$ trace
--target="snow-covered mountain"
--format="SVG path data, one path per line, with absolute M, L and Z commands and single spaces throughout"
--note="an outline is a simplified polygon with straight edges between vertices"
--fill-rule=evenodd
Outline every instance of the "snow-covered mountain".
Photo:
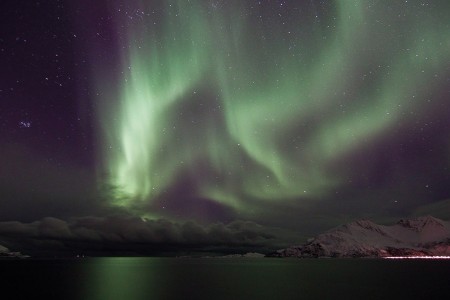
M 20 252 L 12 252 L 7 248 L 1 245 L 0 246 L 0 259 L 3 258 L 28 258 L 29 256 L 21 254 Z
M 430 256 L 450 255 L 450 222 L 445 221 L 429 216 L 412 219 L 403 219 L 391 226 L 378 225 L 368 220 L 362 220 L 343 225 L 319 235 L 304 245 L 294 246 L 280 250 L 268 255 L 274 257 L 375 257 L 398 256 Z

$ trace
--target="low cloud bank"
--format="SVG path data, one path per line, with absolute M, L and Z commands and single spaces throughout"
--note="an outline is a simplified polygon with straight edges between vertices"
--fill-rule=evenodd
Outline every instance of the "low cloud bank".
M 228 224 L 219 223 L 203 225 L 191 221 L 185 222 L 175 222 L 164 219 L 154 220 L 147 220 L 132 216 L 109 216 L 107 217 L 83 217 L 66 220 L 49 217 L 30 223 L 24 223 L 15 221 L 7 222 L 0 222 L 0 244 L 4 245 L 9 248 L 25 252 L 44 254 L 64 252 L 69 253 L 81 252 L 90 253 L 113 254 L 117 252 L 127 254 L 144 254 L 160 253 L 166 251 L 212 251 L 219 249 L 223 251 L 231 251 L 239 249 L 268 249 L 280 244 L 281 240 L 277 235 L 277 229 L 266 227 L 250 221 L 235 221 Z

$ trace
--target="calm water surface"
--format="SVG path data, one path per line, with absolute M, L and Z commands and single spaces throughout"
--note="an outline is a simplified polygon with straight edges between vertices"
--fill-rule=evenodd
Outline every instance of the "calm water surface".
M 15 296 L 1 299 L 69 299 L 100 300 L 177 299 L 359 299 L 450 299 L 450 261 L 406 261 L 351 259 L 225 259 L 221 258 L 199 259 L 154 258 L 91 258 L 76 260 L 44 260 L 0 261 L 1 289 L 3 296 L 10 292 Z

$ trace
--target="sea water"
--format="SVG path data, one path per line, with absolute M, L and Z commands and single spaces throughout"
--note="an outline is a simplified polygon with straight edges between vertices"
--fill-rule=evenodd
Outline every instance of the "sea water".
M 450 260 L 405 260 L 401 261 L 368 259 L 299 259 L 251 258 L 86 258 L 67 260 L 0 260 L 0 283 L 1 299 L 62 299 L 107 300 L 172 299 L 273 299 L 277 300 L 286 299 L 450 299 Z

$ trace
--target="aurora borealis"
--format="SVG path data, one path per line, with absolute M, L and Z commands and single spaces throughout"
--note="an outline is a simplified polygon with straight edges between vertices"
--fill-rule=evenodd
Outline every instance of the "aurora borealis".
M 450 2 L 446 0 L 425 1 L 343 0 L 316 1 L 312 0 L 112 0 L 86 1 L 61 0 L 35 2 L 6 0 L 0 4 L 0 14 L 5 25 L 0 27 L 0 226 L 0 245 L 11 248 L 3 236 L 21 234 L 28 227 L 31 236 L 50 235 L 97 241 L 97 237 L 124 243 L 138 243 L 140 239 L 162 244 L 205 245 L 210 244 L 275 247 L 293 235 L 303 238 L 352 220 L 366 218 L 382 223 L 408 216 L 428 214 L 445 219 L 449 218 L 450 176 Z
M 447 16 L 439 5 L 425 5 L 403 2 L 386 4 L 381 1 L 334 1 L 297 3 L 288 1 L 138 1 L 127 4 L 128 12 L 120 5 L 112 5 L 116 19 L 121 61 L 117 84 L 112 93 L 105 93 L 101 110 L 104 164 L 111 184 L 117 188 L 114 202 L 120 206 L 141 210 L 150 206 L 150 212 L 164 206 L 165 195 L 181 181 L 188 180 L 189 188 L 186 194 L 177 197 L 206 199 L 217 202 L 241 212 L 251 211 L 268 203 L 298 203 L 316 201 L 328 197 L 347 184 L 346 178 L 356 176 L 364 165 L 349 158 L 393 131 L 401 131 L 417 122 L 417 113 L 437 110 L 442 103 L 431 103 L 430 99 L 440 97 L 439 92 L 447 83 L 450 40 L 445 38 L 450 32 Z M 100 75 L 99 87 L 106 91 L 111 81 L 102 82 Z M 353 166 L 343 169 L 339 166 L 344 158 Z

